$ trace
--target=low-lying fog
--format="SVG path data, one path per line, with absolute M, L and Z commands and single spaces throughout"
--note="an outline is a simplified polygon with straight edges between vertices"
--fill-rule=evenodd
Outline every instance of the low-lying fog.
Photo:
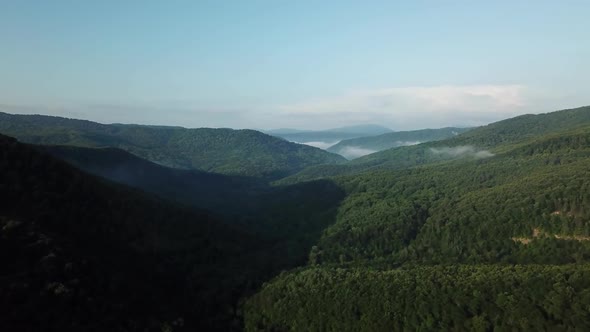
M 317 141 L 314 141 L 310 142 L 295 142 L 295 143 L 308 145 L 311 146 L 319 148 L 325 150 L 334 145 L 340 142 L 340 141 L 329 142 Z

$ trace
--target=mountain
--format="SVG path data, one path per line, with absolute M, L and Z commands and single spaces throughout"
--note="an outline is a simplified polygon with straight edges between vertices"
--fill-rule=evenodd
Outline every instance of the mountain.
M 155 194 L 165 199 L 175 201 L 183 204 L 224 214 L 243 212 L 244 208 L 251 205 L 251 196 L 270 190 L 265 183 L 257 178 L 241 176 L 233 176 L 194 170 L 175 169 L 160 165 L 138 157 L 126 151 L 116 148 L 91 148 L 72 146 L 34 146 L 40 150 L 46 152 L 86 172 L 123 184 L 141 189 Z M 227 201 L 232 202 L 231 206 L 228 206 Z
M 388 154 L 408 163 L 397 168 L 392 162 L 383 168 L 369 168 L 352 175 L 332 177 L 334 183 L 345 190 L 347 196 L 339 205 L 336 221 L 323 231 L 322 236 L 309 253 L 308 265 L 277 276 L 246 302 L 245 309 L 246 330 L 512 330 L 564 330 L 590 327 L 590 317 L 581 309 L 590 304 L 590 264 L 590 107 L 539 115 L 517 117 L 474 130 L 444 141 L 427 143 L 426 148 L 418 146 L 390 149 Z M 436 155 L 449 155 L 437 160 L 419 153 L 417 149 Z M 402 150 L 410 151 L 403 154 L 393 154 Z
M 176 168 L 193 169 L 231 175 L 244 175 L 275 179 L 291 174 L 306 167 L 318 164 L 344 162 L 344 158 L 313 147 L 291 143 L 275 137 L 251 130 L 213 129 L 208 128 L 188 129 L 176 127 L 126 125 L 106 125 L 87 121 L 37 115 L 15 115 L 0 113 L 0 133 L 13 136 L 24 142 L 36 144 L 69 145 L 88 147 L 114 147 L 119 148 L 156 163 Z
M 334 207 L 342 196 L 341 191 L 325 181 L 309 182 L 292 186 L 271 186 L 257 178 L 225 175 L 191 170 L 173 169 L 153 163 L 116 148 L 90 148 L 67 146 L 32 146 L 37 149 L 50 154 L 80 169 L 103 178 L 150 192 L 168 200 L 210 211 L 224 220 L 252 232 L 263 233 L 268 237 L 284 242 L 289 242 L 291 238 L 304 237 L 309 238 L 324 222 L 323 216 Z M 296 230 L 290 229 L 296 225 Z
M 310 145 L 325 147 L 332 145 L 342 140 L 347 139 L 366 136 L 373 136 L 391 132 L 391 129 L 377 125 L 358 125 L 324 130 L 319 130 L 315 131 L 311 130 L 284 129 L 270 130 L 265 132 L 271 135 L 283 138 L 289 141 L 303 143 Z M 318 143 L 315 145 L 312 143 Z
M 587 279 L 590 274 L 590 265 L 576 265 L 554 266 L 533 265 L 519 266 L 427 266 L 419 268 L 391 270 L 327 268 L 311 268 L 297 273 L 287 274 L 268 284 L 246 304 L 246 331 L 437 331 L 487 331 L 496 330 L 549 331 L 586 330 L 590 327 L 584 307 L 588 303 L 587 296 L 589 289 Z
M 241 260 L 255 262 L 249 256 L 269 243 L 244 231 L 228 226 L 205 211 L 181 207 L 132 189 L 88 175 L 32 147 L 19 143 L 14 139 L 0 135 L 0 261 L 0 306 L 3 310 L 0 320 L 3 329 L 25 331 L 42 329 L 55 330 L 128 330 L 161 329 L 168 325 L 183 325 L 188 328 L 206 327 L 223 317 L 221 308 L 231 304 L 245 280 L 251 283 L 261 266 L 250 268 L 236 262 Z M 239 276 L 233 271 L 240 266 Z
M 281 271 L 304 263 L 311 247 L 334 218 L 335 211 L 343 193 L 327 180 L 257 191 L 251 189 L 251 180 L 220 175 L 170 169 L 148 162 L 121 150 L 27 145 L 5 136 L 0 135 L 0 276 L 0 306 L 5 311 L 0 320 L 0 327 L 23 331 L 36 330 L 38 326 L 53 330 L 196 330 L 240 330 L 241 323 L 239 305 L 240 299 L 248 295 L 265 280 Z M 176 190 L 199 193 L 192 199 L 203 200 L 208 190 L 217 198 L 208 202 L 225 203 L 225 210 L 234 209 L 239 195 L 250 209 L 230 225 L 207 211 L 174 204 L 172 200 L 184 200 L 173 196 L 167 197 L 168 191 L 184 181 L 188 182 Z M 128 184 L 147 189 L 167 199 L 163 199 L 85 173 L 54 157 L 59 156 L 79 166 Z M 169 188 L 161 191 L 158 185 Z
M 572 129 L 590 125 L 590 106 L 535 115 L 524 115 L 476 128 L 446 140 L 428 142 L 416 145 L 393 148 L 370 154 L 341 165 L 319 165 L 309 167 L 278 182 L 282 183 L 292 183 L 333 176 L 357 174 L 370 170 L 396 170 L 456 159 L 484 157 L 502 151 L 505 147 L 523 143 L 545 135 L 555 134 Z
M 470 130 L 470 128 L 455 128 L 450 127 L 438 129 L 427 129 L 411 131 L 404 131 L 388 133 L 375 136 L 366 137 L 362 137 L 344 140 L 328 148 L 327 151 L 339 154 L 348 159 L 354 159 L 369 154 L 396 147 L 420 144 L 425 142 L 434 141 L 450 138 L 466 131 Z
M 338 165 L 317 165 L 270 185 L 265 179 L 165 167 L 120 149 L 71 146 L 32 146 L 0 135 L 0 304 L 5 314 L 0 316 L 0 326 L 13 330 L 36 330 L 39 325 L 54 330 L 242 330 L 250 331 L 325 330 L 569 330 L 590 328 L 590 227 L 590 107 L 536 115 L 526 115 L 480 127 L 443 140 L 385 150 Z

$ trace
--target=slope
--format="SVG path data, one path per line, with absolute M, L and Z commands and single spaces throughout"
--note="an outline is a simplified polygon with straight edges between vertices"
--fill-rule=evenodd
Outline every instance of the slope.
M 224 224 L 204 211 L 182 207 L 129 188 L 84 173 L 32 147 L 0 134 L 0 307 L 4 313 L 0 318 L 0 328 L 7 330 L 32 331 L 41 329 L 60 330 L 150 330 L 239 329 L 240 322 L 236 308 L 239 299 L 266 278 L 282 269 L 291 267 L 305 249 L 300 245 L 294 248 L 286 244 L 303 242 L 302 238 L 283 237 L 280 241 L 263 238 Z M 318 210 L 310 209 L 310 213 L 319 214 Z M 294 199 L 295 204 L 302 204 L 301 200 Z M 321 201 L 322 209 L 329 205 Z
M 24 142 L 37 144 L 68 145 L 91 147 L 117 147 L 159 164 L 176 168 L 193 169 L 232 175 L 244 175 L 275 179 L 291 174 L 308 166 L 319 164 L 344 162 L 344 158 L 313 147 L 291 143 L 275 137 L 251 130 L 213 129 L 209 128 L 191 129 L 176 127 L 125 125 L 106 125 L 87 121 L 37 115 L 15 115 L 0 113 L 0 132 L 15 137 Z
M 251 201 L 250 197 L 268 190 L 267 185 L 258 178 L 241 176 L 232 176 L 193 170 L 175 169 L 156 164 L 120 149 L 114 148 L 90 148 L 71 146 L 40 146 L 35 147 L 69 163 L 78 168 L 95 175 L 120 183 L 153 193 L 165 199 L 179 202 L 183 204 L 224 214 L 240 213 L 248 206 Z
M 348 193 L 339 208 L 335 223 L 325 229 L 320 239 L 310 252 L 308 266 L 282 275 L 265 285 L 246 305 L 246 325 L 248 330 L 484 330 L 505 329 L 540 330 L 570 329 L 590 326 L 590 316 L 581 309 L 590 304 L 590 285 L 587 281 L 590 258 L 590 126 L 581 122 L 588 108 L 515 121 L 516 125 L 493 125 L 488 131 L 489 138 L 480 144 L 491 148 L 494 154 L 479 158 L 457 158 L 405 169 L 369 171 L 353 176 L 341 176 L 333 180 Z M 485 138 L 483 134 L 452 139 L 464 144 Z M 555 125 L 559 118 L 567 120 Z
M 396 147 L 414 145 L 425 142 L 447 139 L 455 136 L 472 128 L 450 128 L 430 129 L 426 129 L 410 131 L 402 131 L 367 137 L 362 137 L 344 140 L 328 148 L 327 151 L 339 154 L 349 159 L 353 159 L 368 154 Z
M 476 159 L 489 156 L 495 153 L 508 149 L 517 144 L 522 144 L 544 135 L 553 134 L 590 125 L 590 106 L 536 115 L 525 115 L 497 122 L 471 130 L 449 139 L 409 146 L 394 148 L 375 153 L 355 159 L 345 164 L 339 165 L 322 165 L 312 166 L 280 181 L 280 183 L 292 183 L 334 176 L 356 174 L 372 170 L 397 170 L 444 161 L 460 159 Z

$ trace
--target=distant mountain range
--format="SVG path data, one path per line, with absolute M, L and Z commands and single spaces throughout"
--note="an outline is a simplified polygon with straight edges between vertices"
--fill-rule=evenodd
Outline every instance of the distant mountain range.
M 396 147 L 411 145 L 415 145 L 421 143 L 449 138 L 461 134 L 471 128 L 460 128 L 448 127 L 450 128 L 432 129 L 427 129 L 408 131 L 392 132 L 374 136 L 356 138 L 344 140 L 328 148 L 327 151 L 339 154 L 349 159 L 354 159 L 372 153 Z
M 88 121 L 38 115 L 14 115 L 0 112 L 0 133 L 13 136 L 24 142 L 38 144 L 69 145 L 85 147 L 113 147 L 122 149 L 138 156 L 159 164 L 176 168 L 199 170 L 224 174 L 253 176 L 272 179 L 279 178 L 298 171 L 308 166 L 319 164 L 340 163 L 346 160 L 340 156 L 313 147 L 293 143 L 253 130 L 214 129 L 208 128 L 189 129 L 178 127 L 123 125 L 118 124 L 108 125 Z
M 391 129 L 377 125 L 359 125 L 355 126 L 352 126 L 336 128 L 324 130 L 306 130 L 290 129 L 286 128 L 282 129 L 270 130 L 264 131 L 271 135 L 283 138 L 289 141 L 308 144 L 311 143 L 324 143 L 317 145 L 324 148 L 334 144 L 342 140 L 347 139 L 366 136 L 373 136 L 391 132 Z
M 307 266 L 282 274 L 268 283 L 244 305 L 246 330 L 451 331 L 525 330 L 550 331 L 590 327 L 590 319 L 583 308 L 590 300 L 577 294 L 590 294 L 590 179 L 590 106 L 545 114 L 521 116 L 474 129 L 445 140 L 389 149 L 356 159 L 340 166 L 313 166 L 290 178 L 296 182 L 321 177 L 332 180 L 349 193 L 340 205 L 337 220 L 322 233 L 322 237 L 310 251 Z
M 30 145 L 0 134 L 0 309 L 0 329 L 13 331 L 58 330 L 184 331 L 201 330 L 245 331 L 520 330 L 541 331 L 589 329 L 590 277 L 590 106 L 536 115 L 524 115 L 471 129 L 448 128 L 389 133 L 342 142 L 341 146 L 386 149 L 348 161 L 337 155 L 253 131 L 213 130 L 102 124 L 53 117 L 0 115 L 0 132 L 13 134 Z

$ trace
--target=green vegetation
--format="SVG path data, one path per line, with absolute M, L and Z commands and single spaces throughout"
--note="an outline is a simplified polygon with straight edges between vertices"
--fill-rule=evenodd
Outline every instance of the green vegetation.
M 261 179 L 242 176 L 232 176 L 193 170 L 174 169 L 150 162 L 123 150 L 114 148 L 90 148 L 71 146 L 36 146 L 37 148 L 65 161 L 86 172 L 106 178 L 113 181 L 154 193 L 163 198 L 199 208 L 210 210 L 226 214 L 231 213 L 235 214 L 243 213 L 245 208 L 249 206 L 252 196 L 268 190 L 268 186 Z M 233 202 L 229 206 L 227 202 Z
M 279 331 L 438 330 L 587 330 L 590 325 L 590 107 L 538 115 L 523 116 L 480 127 L 445 140 L 386 150 L 339 165 L 315 165 L 271 185 L 265 179 L 168 168 L 142 159 L 123 150 L 64 146 L 28 146 L 0 136 L 1 265 L 0 293 L 3 307 L 18 303 L 0 321 L 0 326 L 30 327 L 43 324 L 66 330 L 80 328 L 135 330 L 158 329 L 235 329 Z M 83 173 L 53 157 L 61 158 L 84 171 L 156 194 L 160 198 Z M 50 305 L 51 309 L 31 323 L 26 318 Z M 71 319 L 64 319 L 59 312 L 72 312 Z M 57 257 L 55 265 L 43 265 Z
M 355 150 L 361 150 L 365 154 L 376 152 L 402 146 L 415 145 L 421 143 L 441 140 L 453 137 L 472 128 L 457 128 L 449 127 L 438 129 L 426 129 L 410 131 L 404 131 L 388 133 L 376 136 L 362 137 L 344 140 L 328 148 L 327 151 L 340 154 L 349 159 L 353 159 L 360 156 L 355 155 Z
M 361 173 L 374 170 L 400 170 L 422 165 L 431 164 L 446 160 L 471 158 L 478 157 L 475 153 L 488 150 L 494 153 L 499 152 L 544 136 L 554 134 L 590 125 L 590 106 L 537 115 L 525 115 L 473 129 L 450 139 L 425 143 L 417 145 L 394 148 L 371 154 L 351 161 L 342 165 L 323 165 L 311 166 L 278 182 L 285 184 L 311 180 L 339 175 L 348 175 Z M 472 149 L 471 153 L 451 153 L 461 151 L 445 150 L 450 148 L 465 149 Z
M 266 286 L 246 304 L 246 331 L 489 331 L 493 330 L 510 331 L 553 331 L 586 330 L 590 328 L 588 305 L 590 301 L 590 265 L 579 265 L 551 266 L 534 265 L 520 266 L 441 266 L 382 271 L 368 269 L 312 268 L 281 276 Z
M 246 303 L 246 330 L 495 330 L 554 330 L 585 329 L 590 323 L 590 316 L 584 308 L 590 307 L 590 285 L 586 283 L 590 258 L 590 121 L 586 120 L 590 107 L 546 115 L 515 118 L 516 125 L 508 120 L 466 133 L 455 138 L 422 146 L 394 149 L 387 152 L 387 156 L 397 156 L 401 164 L 362 170 L 358 174 L 335 177 L 334 182 L 346 191 L 347 196 L 340 205 L 336 219 L 324 232 L 309 254 L 308 268 L 290 271 L 274 279 Z M 475 142 L 489 150 L 472 148 Z M 428 148 L 444 152 L 427 154 Z
M 267 208 L 250 220 L 266 226 L 267 231 L 253 232 L 227 225 L 207 212 L 179 206 L 132 189 L 88 175 L 48 155 L 8 137 L 0 136 L 0 298 L 3 314 L 0 318 L 0 326 L 15 330 L 36 330 L 41 327 L 62 330 L 162 330 L 172 326 L 174 330 L 215 329 L 228 330 L 241 328 L 238 307 L 239 299 L 251 292 L 264 280 L 281 270 L 304 263 L 309 249 L 329 220 L 342 193 L 327 181 L 310 183 L 282 189 L 284 196 L 266 197 Z M 279 208 L 293 210 L 291 218 L 275 218 Z M 324 199 L 316 200 L 302 194 L 311 191 L 324 194 Z M 279 222 L 287 222 L 289 227 L 281 227 Z M 293 229 L 301 232 L 291 236 Z
M 176 168 L 193 169 L 231 175 L 241 175 L 277 179 L 298 171 L 308 166 L 319 164 L 344 162 L 345 158 L 313 147 L 293 143 L 252 130 L 212 129 L 208 128 L 188 129 L 177 127 L 164 127 L 129 125 L 106 125 L 85 121 L 37 115 L 15 115 L 0 113 L 0 133 L 13 136 L 23 142 L 47 145 L 69 145 L 87 147 L 115 147 L 125 150 L 143 158 L 159 164 Z

